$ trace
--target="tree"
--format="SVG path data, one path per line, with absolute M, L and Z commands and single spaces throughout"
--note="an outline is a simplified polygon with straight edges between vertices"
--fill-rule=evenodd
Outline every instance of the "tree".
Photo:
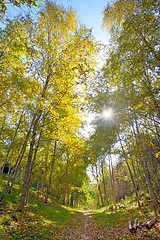
M 72 141 L 72 132 L 75 132 L 76 127 L 80 126 L 80 113 L 78 118 L 76 115 L 79 111 L 79 107 L 81 103 L 76 92 L 76 88 L 77 84 L 83 84 L 87 76 L 92 70 L 92 64 L 93 60 L 92 51 L 97 46 L 92 42 L 90 34 L 88 36 L 88 31 L 84 28 L 78 29 L 77 21 L 75 18 L 75 13 L 70 9 L 67 11 L 60 6 L 52 3 L 47 3 L 43 11 L 40 12 L 40 16 L 37 23 L 35 25 L 35 37 L 37 56 L 31 64 L 34 71 L 33 73 L 35 78 L 39 83 L 38 95 L 35 104 L 36 109 L 35 114 L 35 121 L 33 126 L 30 144 L 30 148 L 27 162 L 21 199 L 19 207 L 19 211 L 23 211 L 29 189 L 30 175 L 32 170 L 31 166 L 33 160 L 34 148 L 36 141 L 36 137 L 40 129 L 40 125 L 46 114 L 49 116 L 49 122 L 47 125 L 53 122 L 55 129 L 58 123 L 59 126 L 57 132 L 58 136 L 58 140 L 66 142 Z M 59 128 L 64 129 L 61 133 Z M 59 118 L 59 123 L 56 118 Z
M 106 7 L 104 13 L 104 27 L 109 27 L 111 36 L 110 43 L 110 49 L 106 63 L 103 69 L 103 78 L 105 78 L 108 85 L 112 90 L 112 106 L 116 106 L 113 110 L 120 126 L 119 131 L 119 136 L 124 138 L 126 153 L 123 146 L 121 150 L 123 153 L 135 190 L 137 193 L 135 180 L 136 174 L 144 175 L 146 180 L 148 189 L 152 200 L 152 205 L 155 210 L 155 215 L 158 208 L 158 201 L 156 197 L 157 192 L 153 189 L 156 181 L 153 172 L 154 171 L 152 149 L 149 147 L 151 139 L 159 133 L 159 129 L 154 127 L 154 117 L 158 123 L 159 121 L 159 86 L 158 74 L 159 70 L 159 51 L 158 38 L 159 32 L 158 28 L 159 16 L 159 2 L 155 0 L 155 1 L 122 1 L 117 0 Z M 134 175 L 132 173 L 129 162 L 131 161 L 132 164 Z M 132 127 L 135 130 L 133 135 Z
M 26 3 L 27 5 L 31 7 L 31 6 L 35 5 L 33 6 L 37 6 L 36 2 L 38 1 L 35 0 L 10 0 L 9 2 L 15 6 L 19 7 L 24 4 Z M 3 13 L 5 13 L 6 9 L 7 11 L 6 0 L 2 0 L 0 3 L 0 6 L 1 10 L 0 11 Z
M 5 28 L 1 30 L 1 50 L 0 54 L 1 68 L 1 108 L 2 112 L 1 125 L 2 140 L 1 149 L 2 161 L 6 162 L 11 151 L 16 152 L 12 161 L 13 166 L 13 170 L 1 198 L 2 201 L 11 181 L 10 193 L 19 171 L 23 165 L 22 176 L 24 173 L 24 181 L 21 199 L 19 207 L 19 211 L 23 211 L 24 206 L 27 202 L 28 198 L 30 184 L 38 172 L 42 173 L 46 172 L 46 179 L 43 175 L 43 184 L 42 188 L 44 188 L 50 171 L 50 184 L 52 180 L 55 161 L 50 164 L 53 159 L 50 152 L 43 146 L 49 142 L 58 141 L 60 145 L 66 145 L 70 150 L 70 154 L 74 150 L 76 145 L 80 148 L 77 144 L 77 139 L 82 143 L 79 130 L 83 123 L 82 118 L 84 101 L 85 86 L 87 79 L 89 79 L 94 71 L 95 63 L 94 55 L 98 52 L 98 46 L 91 35 L 91 31 L 78 24 L 75 11 L 70 8 L 66 9 L 62 6 L 55 3 L 46 2 L 45 6 L 39 11 L 37 20 L 32 20 L 32 16 L 22 17 L 23 16 L 15 17 L 12 21 L 7 20 Z M 21 125 L 17 125 L 17 121 L 23 111 L 23 117 Z M 51 168 L 48 172 L 44 169 L 47 165 Z M 42 161 L 45 154 L 46 160 L 45 165 Z M 51 183 L 48 190 L 52 190 Z M 37 169 L 39 162 L 41 167 Z

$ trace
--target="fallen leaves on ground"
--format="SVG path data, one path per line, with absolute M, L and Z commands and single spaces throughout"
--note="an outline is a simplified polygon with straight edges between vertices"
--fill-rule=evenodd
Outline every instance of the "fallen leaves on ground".
M 97 224 L 97 219 L 92 213 L 92 211 L 82 211 L 77 213 L 72 221 L 62 225 L 61 224 L 57 225 L 52 223 L 48 223 L 36 218 L 36 216 L 29 215 L 29 213 L 17 213 L 18 217 L 18 222 L 6 227 L 5 231 L 5 235 L 1 239 L 7 240 L 12 239 L 20 239 L 32 240 L 30 239 L 45 240 L 96 240 L 127 240 L 133 239 L 138 240 L 160 240 L 160 222 L 158 222 L 149 230 L 145 228 L 138 229 L 135 234 L 129 233 L 128 225 L 125 221 L 118 225 L 114 224 L 103 226 Z
M 138 229 L 136 233 L 132 234 L 133 233 L 129 233 L 128 226 L 128 225 L 123 223 L 122 226 L 118 226 L 114 225 L 112 226 L 108 226 L 98 227 L 96 222 L 90 211 L 82 211 L 82 214 L 77 217 L 71 225 L 69 225 L 62 229 L 54 239 L 67 240 L 71 239 L 72 240 L 121 240 L 127 240 L 131 239 L 140 240 L 150 240 L 156 240 L 160 239 L 160 228 L 159 230 L 160 223 L 158 223 L 153 227 L 149 230 L 144 228 L 140 229 Z

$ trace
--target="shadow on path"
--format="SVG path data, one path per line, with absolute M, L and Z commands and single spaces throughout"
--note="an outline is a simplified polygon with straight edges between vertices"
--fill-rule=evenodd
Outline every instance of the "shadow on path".
M 136 233 L 138 234 L 133 234 L 129 233 L 128 226 L 128 222 L 126 223 L 122 223 L 119 227 L 115 224 L 108 226 L 98 227 L 96 222 L 93 216 L 92 215 L 92 210 L 88 210 L 90 211 L 79 211 L 74 220 L 68 225 L 60 231 L 57 237 L 59 238 L 54 238 L 52 239 L 65 240 L 117 240 L 132 240 L 130 239 L 139 240 L 160 240 L 158 232 L 159 232 L 157 227 L 159 223 L 157 223 L 157 226 L 149 231 L 145 229 L 140 230 Z M 151 231 L 157 231 L 155 232 L 151 233 L 153 232 Z
M 63 237 L 58 238 L 62 240 L 64 239 L 79 240 L 99 240 L 104 239 L 103 236 L 102 234 L 101 236 L 101 230 L 98 228 L 96 223 L 93 217 L 91 216 L 92 210 L 88 210 L 90 211 L 81 211 L 77 218 L 72 222 L 72 226 L 69 226 L 64 229 L 63 230 Z

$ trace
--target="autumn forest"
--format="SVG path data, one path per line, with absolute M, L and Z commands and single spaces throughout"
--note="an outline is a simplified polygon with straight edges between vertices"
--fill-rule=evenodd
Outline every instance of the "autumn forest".
M 79 22 L 76 12 L 72 7 L 66 8 L 55 1 L 19 1 L 10 1 L 12 5 L 20 9 L 25 4 L 29 9 L 36 8 L 37 14 L 22 12 L 13 16 L 7 16 L 7 6 L 4 0 L 0 2 L 0 40 L 0 176 L 1 180 L 0 189 L 0 211 L 4 212 L 9 211 L 15 214 L 26 214 L 30 202 L 34 195 L 39 199 L 37 205 L 42 203 L 46 206 L 54 201 L 58 209 L 60 205 L 75 209 L 104 209 L 115 213 L 126 208 L 127 204 L 123 202 L 132 199 L 137 212 L 143 212 L 158 217 L 160 213 L 160 84 L 159 72 L 160 70 L 159 15 L 160 4 L 158 0 L 119 0 L 111 1 L 104 7 L 102 28 L 111 35 L 107 46 L 96 40 L 91 30 Z M 24 238 L 9 238 L 11 239 L 113 239 L 110 238 L 64 238 L 57 235 L 57 238 Z M 94 117 L 88 127 L 87 122 L 91 113 Z M 13 198 L 14 211 L 9 208 Z M 86 133 L 87 127 L 92 129 Z M 129 238 L 114 238 L 115 239 L 128 239 Z

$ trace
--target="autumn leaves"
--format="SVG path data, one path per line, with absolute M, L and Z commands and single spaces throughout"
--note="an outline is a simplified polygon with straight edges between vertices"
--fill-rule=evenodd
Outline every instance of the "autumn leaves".
M 23 160 L 24 180 L 21 199 L 19 207 L 19 211 L 23 211 L 24 207 L 28 200 L 29 188 L 31 177 L 34 172 L 35 164 L 40 164 L 49 149 L 54 149 L 54 145 L 57 140 L 57 147 L 56 151 L 61 152 L 58 158 L 63 155 L 68 154 L 74 158 L 82 150 L 83 140 L 79 131 L 83 123 L 81 110 L 85 100 L 85 83 L 94 70 L 95 63 L 94 58 L 95 51 L 99 51 L 97 45 L 93 40 L 90 32 L 84 27 L 79 26 L 75 13 L 71 8 L 67 10 L 63 7 L 55 3 L 48 2 L 40 11 L 35 21 L 31 16 L 23 17 L 19 16 L 11 21 L 6 20 L 6 27 L 1 32 L 2 43 L 1 62 L 2 71 L 1 76 L 3 80 L 1 84 L 2 116 L 2 122 L 6 129 L 13 123 L 12 129 L 16 128 L 16 123 L 21 113 L 23 113 L 21 126 L 19 131 L 15 137 L 15 144 L 12 150 L 14 157 L 11 161 L 11 165 L 16 167 L 16 172 L 21 170 Z M 45 181 L 51 177 L 50 173 L 53 172 L 53 164 L 51 164 L 53 157 L 50 152 L 46 165 L 50 165 L 50 169 L 46 173 Z M 7 148 L 10 144 L 12 138 L 12 134 L 8 133 L 8 141 L 4 142 L 2 148 Z M 18 173 L 9 179 L 13 183 Z M 19 152 L 15 151 L 19 141 Z M 39 169 L 39 175 L 43 170 Z M 81 160 L 83 166 L 83 161 Z

